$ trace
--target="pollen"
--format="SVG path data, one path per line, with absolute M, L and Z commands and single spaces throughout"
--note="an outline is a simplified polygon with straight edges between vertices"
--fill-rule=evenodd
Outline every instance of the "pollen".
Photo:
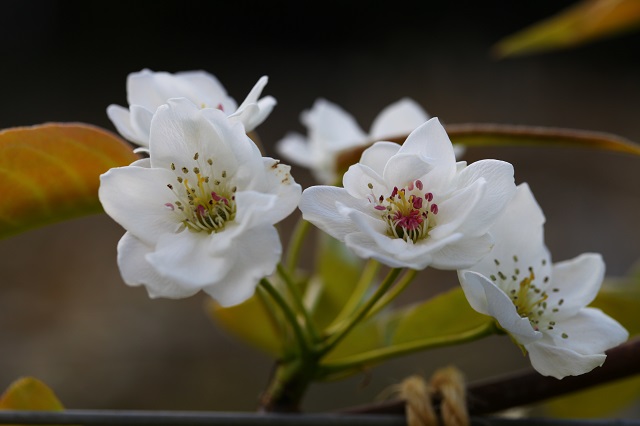
M 424 191 L 425 185 L 421 180 L 415 180 L 402 188 L 394 187 L 391 194 L 374 194 L 374 187 L 370 182 L 367 186 L 372 191 L 369 199 L 376 211 L 380 212 L 382 219 L 387 223 L 388 235 L 392 237 L 415 243 L 427 237 L 430 230 L 435 224 L 435 217 L 438 212 L 438 206 L 433 201 L 434 197 L 432 193 Z
M 545 276 L 541 278 L 537 276 L 534 267 L 527 267 L 528 275 L 521 274 L 520 268 L 514 268 L 514 274 L 507 279 L 506 275 L 498 269 L 502 263 L 499 259 L 493 259 L 497 272 L 489 277 L 509 296 L 519 316 L 528 319 L 534 329 L 538 331 L 542 330 L 556 333 L 556 316 L 564 302 L 564 299 L 549 299 L 549 292 L 558 293 L 559 289 L 555 287 L 548 290 L 549 277 Z M 517 255 L 513 255 L 511 259 L 515 264 L 519 260 Z M 546 265 L 546 261 L 542 261 L 542 265 Z
M 167 184 L 167 188 L 172 191 L 174 198 L 173 202 L 164 203 L 164 208 L 174 214 L 177 220 L 183 224 L 186 229 L 193 232 L 199 232 L 216 233 L 224 230 L 227 223 L 234 220 L 236 212 L 235 193 L 237 188 L 230 183 L 225 170 L 216 174 L 213 165 L 212 159 L 207 159 L 205 164 L 201 164 L 198 152 L 193 155 L 193 164 L 181 165 L 178 169 L 173 162 L 170 167 L 172 171 L 180 170 L 184 176 L 176 176 L 177 185 Z

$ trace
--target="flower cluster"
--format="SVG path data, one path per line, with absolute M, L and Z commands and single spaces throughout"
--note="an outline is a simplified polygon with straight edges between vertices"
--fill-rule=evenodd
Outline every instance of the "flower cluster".
M 387 107 L 375 119 L 369 133 L 362 131 L 353 117 L 334 104 L 321 99 L 301 116 L 309 137 L 289 133 L 278 145 L 278 151 L 296 164 L 310 168 L 321 184 L 302 190 L 290 174 L 290 167 L 263 155 L 246 134 L 266 119 L 276 102 L 271 96 L 259 98 L 268 78 L 261 78 L 239 108 L 215 77 L 204 72 L 158 73 L 145 70 L 130 75 L 127 81 L 129 109 L 112 105 L 106 112 L 122 135 L 149 154 L 131 165 L 110 170 L 102 176 L 99 196 L 106 212 L 127 230 L 118 246 L 118 262 L 124 281 L 131 286 L 144 285 L 151 297 L 183 298 L 203 290 L 224 307 L 244 302 L 277 268 L 283 249 L 275 226 L 299 207 L 304 219 L 342 242 L 358 256 L 373 259 L 392 268 L 457 270 L 461 286 L 473 310 L 494 317 L 497 325 L 529 353 L 533 367 L 541 373 L 559 378 L 584 373 L 604 363 L 604 351 L 624 341 L 628 335 L 622 326 L 601 311 L 586 307 L 596 296 L 604 276 L 604 263 L 598 254 L 584 254 L 572 260 L 553 265 L 542 238 L 544 217 L 526 183 L 516 187 L 513 166 L 500 160 L 456 161 L 456 152 L 443 126 L 407 97 Z M 359 161 L 342 176 L 342 187 L 332 186 L 338 179 L 337 155 L 354 148 L 366 148 Z M 350 330 L 350 324 L 319 342 L 325 354 Z M 289 315 L 303 348 L 309 352 L 295 313 Z M 279 298 L 270 283 L 268 288 L 280 308 L 287 310 L 285 298 Z M 303 301 L 298 301 L 299 314 L 312 329 Z M 385 141 L 408 135 L 403 144 Z M 289 285 L 295 285 L 290 276 L 284 276 Z M 375 307 L 377 299 L 365 306 Z

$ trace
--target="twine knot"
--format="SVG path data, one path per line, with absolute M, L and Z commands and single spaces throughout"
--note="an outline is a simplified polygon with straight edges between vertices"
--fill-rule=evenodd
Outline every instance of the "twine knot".
M 446 367 L 436 371 L 428 384 L 421 376 L 416 375 L 406 378 L 399 386 L 399 396 L 406 401 L 406 416 L 408 426 L 469 426 L 469 418 L 466 405 L 466 395 L 463 374 L 454 367 Z M 440 399 L 439 417 L 433 404 L 434 399 Z

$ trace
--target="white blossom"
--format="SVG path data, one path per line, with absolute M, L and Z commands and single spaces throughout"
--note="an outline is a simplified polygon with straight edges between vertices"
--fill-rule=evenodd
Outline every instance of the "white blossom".
M 621 325 L 598 309 L 586 307 L 597 295 L 605 273 L 605 266 L 600 254 L 587 253 L 570 260 L 552 264 L 550 254 L 543 241 L 543 226 L 545 218 L 527 184 L 520 184 L 515 196 L 502 215 L 491 229 L 496 241 L 492 252 L 473 267 L 458 272 L 462 287 L 471 306 L 480 313 L 494 317 L 501 328 L 511 335 L 514 340 L 528 352 L 533 367 L 542 374 L 560 379 L 566 376 L 583 374 L 603 364 L 606 358 L 605 351 L 625 341 L 629 335 Z
M 151 122 L 149 150 L 150 157 L 126 167 L 115 168 L 102 175 L 99 196 L 105 211 L 127 231 L 118 244 L 118 262 L 124 281 L 131 286 L 145 285 L 151 297 L 183 298 L 203 290 L 224 306 L 240 303 L 252 295 L 259 280 L 273 272 L 282 252 L 278 233 L 273 225 L 288 216 L 297 206 L 301 190 L 289 173 L 290 168 L 271 158 L 263 158 L 254 143 L 246 136 L 244 127 L 239 123 L 230 121 L 223 111 L 211 108 L 201 109 L 185 98 L 170 100 L 158 109 Z
M 374 120 L 369 133 L 365 133 L 359 126 L 353 116 L 337 105 L 324 99 L 317 99 L 311 109 L 303 112 L 301 116 L 301 122 L 307 127 L 307 137 L 297 133 L 290 133 L 277 143 L 277 151 L 284 157 L 296 164 L 310 169 L 319 182 L 325 184 L 334 184 L 338 178 L 336 170 L 337 157 L 342 153 L 354 148 L 367 146 L 373 142 L 406 135 L 428 120 L 429 116 L 416 102 L 408 98 L 403 98 L 382 110 Z
M 407 267 L 418 270 L 430 266 L 443 269 L 459 269 L 473 265 L 491 250 L 493 240 L 488 230 L 515 192 L 513 168 L 509 163 L 496 160 L 482 160 L 467 166 L 465 162 L 456 163 L 451 142 L 438 120 L 434 118 L 425 123 L 410 134 L 403 145 L 387 142 L 378 142 L 363 152 L 360 162 L 350 167 L 343 177 L 343 188 L 328 186 L 315 186 L 304 190 L 300 205 L 304 218 L 334 237 L 345 242 L 359 257 L 376 259 L 390 267 Z
M 247 133 L 252 130 L 264 121 L 271 112 L 276 103 L 274 97 L 268 96 L 258 99 L 269 79 L 265 76 L 261 77 L 239 107 L 234 99 L 228 95 L 225 89 L 215 76 L 203 71 L 190 71 L 173 74 L 165 72 L 154 72 L 145 68 L 141 71 L 129 74 L 127 81 L 127 98 L 129 105 L 129 109 L 116 105 L 110 105 L 107 109 L 107 114 L 120 134 L 129 141 L 146 148 L 149 144 L 149 136 L 151 120 L 157 108 L 172 98 L 186 98 L 201 108 L 218 108 L 234 119 L 242 122 Z

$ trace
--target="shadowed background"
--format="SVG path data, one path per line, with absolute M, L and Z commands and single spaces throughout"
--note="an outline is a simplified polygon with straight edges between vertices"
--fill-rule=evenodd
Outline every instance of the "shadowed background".
M 271 78 L 264 92 L 280 102 L 268 120 L 257 129 L 269 155 L 277 156 L 273 145 L 289 131 L 305 132 L 297 118 L 318 97 L 325 97 L 350 111 L 366 131 L 380 109 L 406 95 L 411 97 L 444 123 L 485 122 L 565 127 L 611 132 L 640 142 L 640 35 L 633 34 L 567 51 L 500 61 L 490 56 L 491 46 L 499 39 L 556 12 L 572 1 L 332 2 L 228 2 L 10 1 L 0 3 L 0 129 L 53 121 L 90 123 L 115 131 L 104 110 L 111 103 L 126 105 L 126 74 L 145 68 L 167 72 L 201 69 L 214 73 L 239 103 L 262 74 Z M 49 384 L 69 408 L 106 408 L 252 410 L 270 372 L 272 360 L 228 336 L 205 316 L 203 295 L 180 301 L 149 300 L 143 288 L 130 289 L 122 283 L 115 263 L 116 243 L 124 231 L 103 214 L 54 225 L 0 242 L 0 390 L 21 375 L 34 375 Z M 547 216 L 546 237 L 555 260 L 563 260 L 591 250 L 603 253 L 610 275 L 623 275 L 640 254 L 639 159 L 620 154 L 564 149 L 469 149 L 464 159 L 497 158 L 514 163 L 517 183 L 528 181 Z M 305 410 L 324 410 L 369 401 L 388 387 L 412 373 L 428 373 L 453 361 L 471 380 L 528 367 L 528 362 L 507 338 L 492 338 L 482 342 L 405 357 L 340 383 L 313 385 L 305 402 Z M 404 300 L 416 300 L 456 285 L 455 274 L 428 270 L 413 284 Z M 304 187 L 314 184 L 308 172 L 294 167 L 293 174 Z M 297 214 L 281 226 L 285 238 Z

